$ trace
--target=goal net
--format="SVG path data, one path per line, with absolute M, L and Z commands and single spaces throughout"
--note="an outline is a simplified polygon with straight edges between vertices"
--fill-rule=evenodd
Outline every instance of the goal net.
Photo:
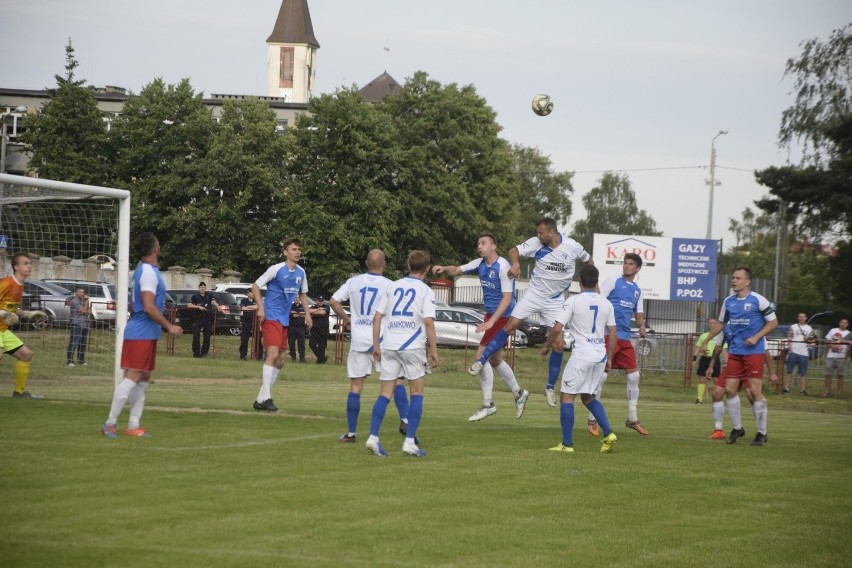
M 14 254 L 24 251 L 33 258 L 33 272 L 25 282 L 22 309 L 41 309 L 49 315 L 43 324 L 19 323 L 13 330 L 34 352 L 28 385 L 29 390 L 64 397 L 61 391 L 76 392 L 76 396 L 87 397 L 87 386 L 96 389 L 111 388 L 121 376 L 120 365 L 121 340 L 128 313 L 128 286 L 130 191 L 10 175 L 0 173 L 0 278 L 12 273 L 11 261 Z M 88 323 L 75 326 L 86 330 L 84 342 L 80 333 L 69 362 L 68 352 L 73 332 L 69 302 L 78 286 L 83 288 L 89 302 Z M 14 371 L 13 358 L 6 356 L 0 364 L 0 383 L 11 383 Z

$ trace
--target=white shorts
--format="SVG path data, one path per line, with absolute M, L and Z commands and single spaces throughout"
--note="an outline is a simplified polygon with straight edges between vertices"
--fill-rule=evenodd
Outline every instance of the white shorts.
M 582 361 L 572 356 L 568 361 L 564 370 L 560 390 L 563 393 L 575 395 L 580 394 L 591 394 L 595 393 L 603 378 L 605 367 L 605 362 Z
M 398 351 L 394 350 L 386 350 L 382 351 L 382 355 L 380 377 L 381 381 L 388 381 L 403 377 L 409 380 L 415 380 L 423 377 L 426 373 L 426 365 L 427 361 L 425 348 Z
M 544 298 L 532 292 L 526 292 L 517 303 L 512 312 L 512 317 L 522 320 L 535 313 L 540 314 L 540 324 L 546 327 L 551 327 L 559 315 L 564 311 L 562 307 L 565 301 L 564 297 L 561 295 L 555 298 Z
M 361 378 L 370 376 L 374 367 L 379 373 L 381 369 L 380 365 L 373 362 L 372 351 L 366 352 L 354 351 L 350 350 L 348 355 L 347 364 L 348 377 L 352 379 L 357 378 Z

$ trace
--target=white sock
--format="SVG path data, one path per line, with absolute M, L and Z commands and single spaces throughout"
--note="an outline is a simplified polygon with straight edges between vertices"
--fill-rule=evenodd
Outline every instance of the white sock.
M 262 385 L 259 392 L 257 400 L 258 403 L 262 403 L 267 400 L 272 398 L 271 395 L 271 387 L 276 381 L 280 370 L 271 365 L 264 364 L 262 370 Z
M 131 391 L 129 395 L 130 413 L 128 428 L 132 429 L 136 429 L 140 427 L 140 423 L 146 397 L 146 393 L 149 383 L 148 381 L 140 381 Z
M 760 401 L 755 401 L 753 406 L 756 422 L 757 431 L 765 435 L 767 432 L 767 417 L 768 413 L 767 402 L 765 399 Z
M 491 404 L 493 396 L 493 369 L 490 363 L 486 362 L 480 371 L 479 375 L 483 396 L 483 405 L 488 406 Z
M 106 422 L 109 424 L 115 425 L 129 397 L 131 391 L 136 385 L 136 383 L 126 377 L 116 386 L 108 418 Z
M 604 372 L 600 381 L 594 393 L 596 400 L 600 401 L 602 394 L 602 390 L 603 386 L 607 379 L 608 375 L 606 372 Z M 594 416 L 590 411 L 586 422 L 597 422 Z
M 500 361 L 502 362 L 494 369 L 513 394 L 517 395 L 521 389 L 517 382 L 513 369 L 504 361 Z
M 733 429 L 737 430 L 742 429 L 741 410 L 741 402 L 738 394 L 727 399 L 727 408 L 730 419 L 731 420 Z
M 713 403 L 712 412 L 713 417 L 714 421 L 714 428 L 717 430 L 723 430 L 724 405 L 725 404 L 721 401 Z
M 637 407 L 639 396 L 639 387 L 640 373 L 637 371 L 632 373 L 628 373 L 626 378 L 628 405 L 628 419 L 632 422 L 638 421 Z

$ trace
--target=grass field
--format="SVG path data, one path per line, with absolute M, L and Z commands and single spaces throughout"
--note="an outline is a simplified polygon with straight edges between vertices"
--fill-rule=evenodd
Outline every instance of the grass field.
M 613 454 L 599 454 L 599 443 L 585 432 L 585 411 L 579 409 L 573 456 L 546 451 L 560 441 L 558 410 L 545 406 L 542 392 L 544 365 L 532 350 L 518 351 L 518 381 L 534 393 L 522 420 L 515 420 L 511 398 L 499 382 L 494 391 L 499 413 L 477 424 L 466 422 L 481 401 L 478 381 L 464 372 L 465 352 L 444 350 L 445 363 L 428 378 L 421 435 L 427 458 L 403 458 L 395 406 L 390 406 L 381 437 L 391 457 L 378 459 L 363 448 L 377 385 L 369 382 L 362 399 L 358 445 L 336 442 L 345 429 L 345 367 L 287 364 L 272 393 L 281 412 L 263 415 L 249 409 L 259 387 L 260 363 L 221 356 L 203 360 L 160 356 L 143 420 L 152 438 L 107 440 L 99 434 L 113 392 L 110 380 L 34 380 L 29 388 L 49 397 L 42 401 L 0 399 L 0 566 L 750 566 L 849 566 L 852 562 L 852 401 L 769 395 L 769 443 L 761 448 L 749 446 L 755 423 L 744 401 L 744 424 L 749 437 L 732 446 L 705 439 L 712 428 L 709 405 L 694 406 L 694 388 L 684 389 L 680 376 L 644 376 L 639 416 L 652 434 L 645 439 L 625 427 L 624 374 L 610 378 L 602 398 L 619 439 Z M 12 391 L 11 364 L 4 358 L 0 393 Z

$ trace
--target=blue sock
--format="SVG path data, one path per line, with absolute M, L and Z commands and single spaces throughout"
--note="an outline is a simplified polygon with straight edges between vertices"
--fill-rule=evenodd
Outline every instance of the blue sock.
M 354 433 L 356 432 L 357 422 L 360 411 L 360 393 L 350 392 L 348 395 L 346 409 L 349 432 Z
M 409 403 L 406 390 L 405 385 L 400 384 L 395 387 L 393 394 L 395 404 L 399 412 L 400 420 L 408 419 L 409 409 Z
M 562 403 L 560 407 L 560 420 L 562 431 L 562 442 L 564 446 L 573 446 L 573 428 L 575 419 L 574 404 L 572 403 Z
M 553 389 L 558 378 L 562 363 L 564 353 L 560 352 L 552 351 L 549 358 L 547 389 Z
M 504 329 L 499 329 L 495 334 L 491 341 L 488 344 L 479 360 L 483 364 L 490 359 L 491 356 L 503 349 L 508 339 L 508 335 Z
M 593 415 L 601 428 L 605 436 L 611 433 L 611 428 L 604 408 L 600 401 L 596 399 L 593 399 L 585 405 Z
M 423 395 L 412 395 L 409 409 L 408 418 L 409 419 L 406 437 L 411 438 L 415 437 L 421 420 L 423 409 Z
M 378 436 L 380 428 L 386 413 L 390 400 L 380 394 L 373 406 L 372 411 L 370 430 L 370 435 Z

